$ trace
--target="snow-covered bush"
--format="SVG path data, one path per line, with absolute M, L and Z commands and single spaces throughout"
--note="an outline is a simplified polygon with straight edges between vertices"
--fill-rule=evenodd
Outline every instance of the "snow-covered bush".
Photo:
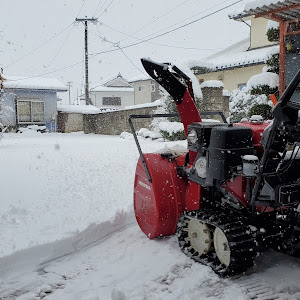
M 182 123 L 180 117 L 158 118 L 154 118 L 152 122 L 151 127 L 154 132 L 158 133 L 166 140 L 182 140 L 186 138 Z M 161 101 L 161 106 L 156 109 L 155 114 L 179 114 L 174 101 L 171 96 L 164 96 Z
M 164 122 L 160 122 L 159 125 L 160 132 L 162 136 L 165 140 L 175 141 L 176 140 L 184 140 L 187 138 L 186 137 L 183 124 L 181 122 L 177 122 L 163 121 Z
M 259 104 L 263 104 L 267 102 L 267 98 L 266 95 L 252 95 L 247 87 L 245 87 L 240 90 L 241 89 L 236 89 L 232 91 L 230 98 L 229 109 L 230 110 L 231 122 L 238 122 L 242 119 L 248 117 L 249 113 L 250 110 L 253 105 Z
M 270 42 L 275 42 L 279 41 L 279 23 L 271 20 L 269 20 L 266 27 L 266 34 Z
M 231 121 L 234 122 L 240 121 L 242 118 L 249 117 L 253 114 L 259 114 L 264 116 L 267 118 L 271 118 L 269 113 L 271 108 L 271 104 L 268 98 L 269 94 L 277 92 L 279 83 L 279 77 L 277 74 L 269 72 L 263 72 L 263 73 L 252 76 L 247 83 L 247 86 L 241 90 L 237 89 L 232 91 L 230 98 L 230 107 Z M 252 106 L 255 108 L 251 111 Z
M 268 95 L 277 93 L 279 84 L 279 75 L 275 73 L 269 72 L 265 72 L 258 74 L 251 77 L 247 83 L 247 87 L 251 94 L 254 95 L 263 95 L 261 94 Z

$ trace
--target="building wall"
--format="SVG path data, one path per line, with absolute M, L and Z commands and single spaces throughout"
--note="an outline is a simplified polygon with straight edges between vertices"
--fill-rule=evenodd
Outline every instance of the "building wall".
M 45 124 L 47 128 L 52 131 L 56 131 L 57 106 L 57 95 L 55 91 L 33 91 L 19 90 L 5 90 L 3 96 L 3 106 L 11 107 L 13 109 L 5 109 L 3 116 L 0 117 L 4 126 L 13 126 L 13 127 L 17 126 L 16 107 L 16 101 L 23 99 L 30 99 L 43 100 L 44 102 Z
M 121 109 L 125 107 L 126 106 L 134 105 L 134 92 L 108 92 L 97 92 L 93 91 L 95 92 L 90 92 L 90 97 L 93 103 L 93 105 L 97 107 L 97 108 L 106 107 L 116 108 Z M 121 97 L 121 105 L 103 105 L 103 97 Z
M 266 32 L 266 28 L 268 20 L 264 18 L 254 18 L 254 16 L 251 20 L 250 39 L 250 48 L 256 48 L 273 45 L 277 43 L 275 42 L 269 42 L 267 38 Z
M 255 65 L 257 66 L 246 67 L 220 71 L 203 74 L 196 75 L 196 76 L 200 82 L 208 80 L 218 80 L 223 82 L 225 91 L 226 90 L 231 91 L 238 88 L 240 84 L 244 84 L 254 75 L 261 73 L 264 65 Z
M 151 114 L 157 107 L 147 107 L 143 108 L 126 110 L 110 112 L 95 114 L 87 114 L 83 115 L 83 124 L 85 133 L 92 133 L 110 135 L 118 135 L 125 131 L 127 132 L 131 132 L 128 120 L 130 115 L 137 114 Z M 134 119 L 133 122 L 135 130 L 139 130 L 141 128 L 147 128 L 151 123 L 153 119 Z
M 150 103 L 155 101 L 161 97 L 160 95 L 159 84 L 157 83 L 153 80 L 143 80 L 139 81 L 133 82 L 134 90 L 134 103 L 135 105 L 139 104 Z M 144 86 L 146 90 L 140 91 L 139 91 L 139 86 Z M 152 91 L 152 84 L 154 84 L 154 91 Z

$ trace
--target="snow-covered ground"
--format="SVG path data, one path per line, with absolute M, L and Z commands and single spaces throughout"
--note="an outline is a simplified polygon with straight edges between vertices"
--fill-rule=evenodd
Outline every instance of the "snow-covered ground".
M 0 189 L 1 193 L 0 210 L 0 299 L 31 300 L 35 299 L 64 300 L 170 300 L 183 299 L 187 300 L 212 299 L 300 299 L 299 277 L 300 273 L 300 260 L 273 252 L 268 252 L 257 258 L 256 266 L 242 277 L 221 280 L 210 268 L 191 261 L 178 249 L 176 236 L 155 240 L 148 240 L 136 225 L 132 205 L 134 176 L 138 152 L 132 139 L 123 139 L 117 136 L 87 135 L 82 133 L 62 134 L 25 132 L 21 134 L 5 134 L 0 143 Z M 160 151 L 163 147 L 185 146 L 186 141 L 169 143 L 141 140 L 142 149 L 146 152 Z

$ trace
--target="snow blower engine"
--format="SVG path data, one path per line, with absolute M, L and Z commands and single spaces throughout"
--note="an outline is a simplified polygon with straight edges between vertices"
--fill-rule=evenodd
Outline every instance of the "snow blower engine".
M 160 117 L 169 116 L 164 114 L 154 115 L 131 115 L 129 121 L 140 155 L 136 169 L 134 188 L 134 209 L 137 222 L 143 232 L 150 239 L 177 234 L 180 247 L 185 254 L 197 261 L 211 266 L 216 273 L 225 276 L 241 273 L 253 266 L 255 258 L 260 251 L 270 248 L 292 255 L 300 255 L 300 214 L 299 210 L 300 190 L 300 121 L 299 117 L 300 101 L 294 93 L 300 81 L 300 70 L 296 75 L 279 100 L 273 111 L 274 120 L 270 123 L 255 120 L 234 124 L 228 124 L 223 116 L 223 122 L 202 122 L 201 117 L 216 112 L 197 112 L 190 78 L 175 66 L 157 63 L 147 59 L 141 59 L 146 72 L 170 94 L 176 105 L 184 127 L 187 139 L 187 150 L 184 154 L 172 151 L 161 153 L 143 153 L 133 127 L 132 119 Z

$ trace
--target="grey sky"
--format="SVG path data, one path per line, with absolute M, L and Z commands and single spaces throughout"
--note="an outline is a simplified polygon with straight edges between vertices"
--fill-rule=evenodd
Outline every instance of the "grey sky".
M 4 73 L 28 76 L 44 75 L 58 78 L 65 83 L 73 81 L 72 97 L 83 88 L 84 78 L 84 26 L 80 24 L 72 24 L 76 17 L 98 17 L 99 21 L 97 25 L 89 24 L 89 52 L 92 57 L 89 62 L 90 72 L 89 78 L 91 87 L 106 79 L 116 76 L 120 72 L 127 80 L 141 73 L 138 69 L 142 69 L 139 59 L 143 57 L 149 57 L 154 60 L 171 62 L 181 60 L 202 58 L 207 55 L 232 44 L 246 37 L 249 33 L 249 28 L 241 22 L 230 20 L 227 15 L 239 8 L 243 3 L 237 4 L 204 19 L 165 35 L 134 46 L 128 46 L 156 36 L 208 15 L 233 3 L 238 0 L 191 0 L 187 1 L 179 0 L 53 0 L 1 1 L 1 20 L 0 27 L 2 34 L 0 41 L 0 64 L 4 69 Z M 115 50 L 94 56 L 95 53 Z M 118 47 L 124 48 L 122 52 Z

